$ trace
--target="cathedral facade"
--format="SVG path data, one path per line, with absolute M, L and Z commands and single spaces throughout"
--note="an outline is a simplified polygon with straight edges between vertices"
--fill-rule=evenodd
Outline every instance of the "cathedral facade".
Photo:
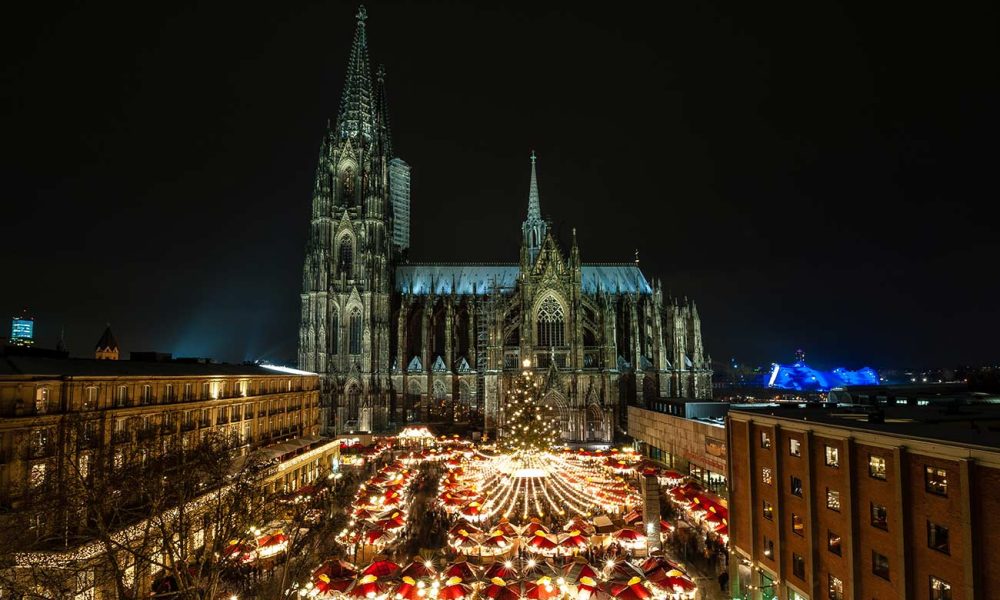
M 659 282 L 650 283 L 635 262 L 618 264 L 583 263 L 574 231 L 568 249 L 560 246 L 541 214 L 535 155 L 531 153 L 527 216 L 522 226 L 519 262 L 508 264 L 417 263 L 409 261 L 410 198 L 408 165 L 392 152 L 383 70 L 372 77 L 367 46 L 366 13 L 359 11 L 338 118 L 323 135 L 316 175 L 304 269 L 299 344 L 299 368 L 320 373 L 323 421 L 328 432 L 390 431 L 408 423 L 439 423 L 483 430 L 488 437 L 504 434 L 504 396 L 521 369 L 533 369 L 539 381 L 539 397 L 559 418 L 565 441 L 611 442 L 624 431 L 628 404 L 642 405 L 661 397 L 711 398 L 711 362 L 702 345 L 700 318 L 695 303 L 665 298 Z

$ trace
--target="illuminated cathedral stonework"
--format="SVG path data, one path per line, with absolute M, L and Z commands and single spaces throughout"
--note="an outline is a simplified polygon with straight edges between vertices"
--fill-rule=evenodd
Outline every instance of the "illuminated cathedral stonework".
M 711 398 L 711 371 L 702 343 L 700 319 L 695 304 L 664 298 L 660 283 L 650 284 L 636 263 L 590 264 L 582 262 L 574 231 L 568 251 L 560 247 L 541 215 L 535 160 L 532 152 L 527 219 L 523 222 L 519 264 L 414 263 L 409 261 L 409 167 L 392 152 L 382 70 L 371 80 L 363 7 L 359 13 L 337 122 L 326 130 L 322 141 L 313 196 L 311 226 L 304 267 L 298 366 L 322 375 L 321 403 L 328 432 L 388 431 L 413 422 L 463 424 L 484 428 L 489 437 L 503 431 L 503 397 L 527 358 L 542 385 L 542 398 L 560 418 L 564 440 L 610 442 L 625 431 L 626 405 L 644 405 L 660 397 Z

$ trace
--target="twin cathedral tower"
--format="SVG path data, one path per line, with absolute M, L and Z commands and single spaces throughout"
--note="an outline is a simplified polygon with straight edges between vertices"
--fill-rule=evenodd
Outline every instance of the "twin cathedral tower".
M 382 68 L 372 78 L 367 45 L 365 9 L 360 8 L 336 123 L 324 133 L 317 166 L 304 268 L 298 366 L 320 374 L 322 415 L 328 432 L 389 431 L 409 423 L 461 424 L 462 429 L 483 429 L 488 436 L 503 435 L 505 395 L 527 361 L 540 380 L 542 400 L 560 418 L 563 438 L 568 441 L 612 442 L 624 430 L 628 404 L 643 405 L 660 397 L 711 398 L 711 361 L 704 350 L 696 305 L 664 298 L 660 283 L 650 284 L 636 263 L 590 264 L 582 262 L 574 231 L 568 253 L 555 239 L 541 213 L 535 154 L 531 154 L 527 218 L 523 221 L 519 264 L 416 263 L 408 260 L 410 217 L 409 166 L 393 153 Z

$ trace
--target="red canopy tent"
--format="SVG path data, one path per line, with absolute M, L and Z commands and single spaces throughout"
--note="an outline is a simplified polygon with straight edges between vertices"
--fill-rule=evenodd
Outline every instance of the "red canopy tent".
M 489 585 L 480 590 L 480 596 L 486 598 L 493 600 L 521 600 L 522 588 L 520 582 L 515 582 L 507 583 L 503 578 L 497 577 L 491 578 Z
M 646 600 L 654 594 L 644 585 L 640 577 L 635 577 L 624 583 L 614 582 L 605 583 L 605 588 L 611 596 L 620 600 Z
M 500 578 L 506 582 L 514 580 L 517 576 L 517 572 L 511 561 L 495 561 L 488 566 L 483 574 L 483 580 L 492 580 L 495 578 Z
M 433 567 L 432 561 L 423 561 L 415 560 L 402 569 L 400 575 L 404 577 L 409 577 L 415 579 L 432 579 L 437 577 L 438 573 Z
M 583 549 L 587 547 L 589 543 L 588 537 L 582 535 L 580 531 L 572 531 L 564 536 L 559 542 L 559 547 L 566 549 Z
M 533 518 L 529 524 L 525 526 L 522 531 L 522 535 L 526 537 L 533 536 L 536 532 L 540 531 L 547 534 L 550 531 L 536 519 L 538 518 Z
M 616 540 L 626 542 L 640 542 L 646 537 L 637 530 L 633 528 L 622 528 L 613 534 L 613 538 Z
M 473 581 L 477 579 L 477 574 L 473 567 L 465 560 L 459 560 L 449 566 L 444 572 L 444 576 L 449 578 L 456 577 L 460 578 L 463 581 Z
M 534 581 L 525 582 L 522 597 L 531 600 L 550 600 L 554 598 L 558 598 L 562 593 L 558 585 L 548 577 L 542 577 Z
M 440 590 L 438 596 L 439 600 L 461 600 L 472 596 L 472 588 L 468 585 L 464 584 L 460 578 L 456 577 L 452 577 L 448 581 Z
M 396 562 L 382 558 L 374 561 L 362 571 L 362 575 L 374 575 L 380 578 L 392 578 L 398 576 L 401 570 L 400 566 Z
M 528 542 L 528 547 L 541 551 L 547 551 L 555 549 L 557 546 L 557 542 L 551 539 L 547 534 L 537 530 Z
M 314 586 L 322 593 L 343 592 L 350 588 L 357 576 L 357 568 L 353 565 L 344 561 L 332 559 L 324 562 L 313 573 L 312 578 Z

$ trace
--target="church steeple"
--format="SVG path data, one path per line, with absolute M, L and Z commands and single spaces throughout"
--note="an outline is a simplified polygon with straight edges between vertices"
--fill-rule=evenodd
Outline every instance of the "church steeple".
M 366 143 L 371 141 L 374 128 L 374 117 L 375 109 L 373 98 L 365 22 L 367 18 L 366 8 L 360 6 L 356 15 L 357 23 L 348 63 L 347 74 L 337 121 L 337 131 L 340 140 L 363 136 Z
M 529 264 L 533 264 L 538 254 L 546 233 L 546 224 L 541 216 L 536 170 L 536 156 L 533 150 L 530 155 L 531 165 L 531 172 L 529 190 L 529 202 L 527 218 L 522 225 L 523 245 L 527 248 Z
M 385 82 L 385 70 L 383 65 L 380 65 L 377 71 L 376 80 L 376 91 L 377 97 L 376 116 L 377 130 L 381 145 L 381 149 L 386 159 L 393 159 L 388 107 Z

